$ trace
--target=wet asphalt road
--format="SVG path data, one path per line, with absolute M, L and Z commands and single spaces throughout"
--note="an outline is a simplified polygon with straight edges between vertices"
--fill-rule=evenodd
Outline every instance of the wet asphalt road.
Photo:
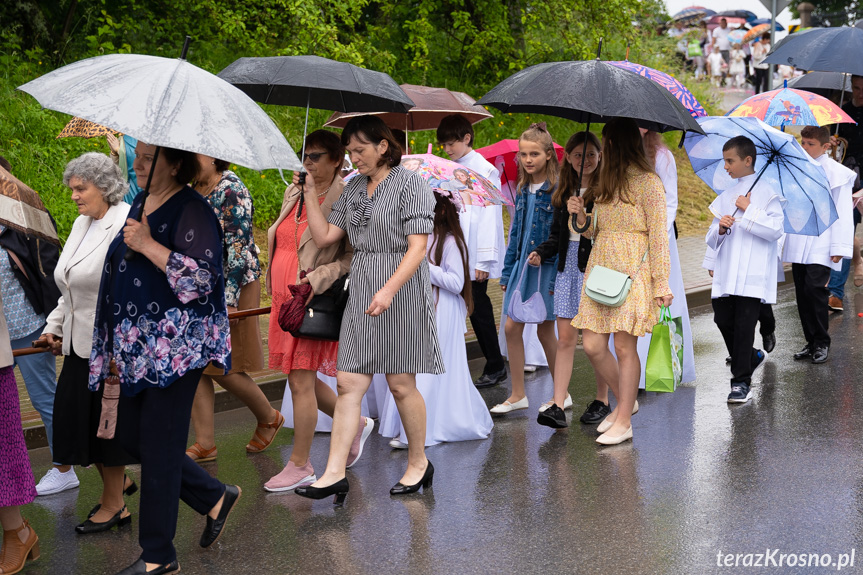
M 313 502 L 290 494 L 267 494 L 260 486 L 280 469 L 290 454 L 290 433 L 283 431 L 270 451 L 250 457 L 243 451 L 254 423 L 249 411 L 239 410 L 217 415 L 218 462 L 204 465 L 222 480 L 243 486 L 243 496 L 216 548 L 204 551 L 196 545 L 205 521 L 182 505 L 176 543 L 184 574 L 330 573 L 594 573 L 599 574 L 832 573 L 854 553 L 854 563 L 840 572 L 859 572 L 863 559 L 863 460 L 861 368 L 863 352 L 863 292 L 849 288 L 845 313 L 831 318 L 831 360 L 823 366 L 794 362 L 791 355 L 803 345 L 792 290 L 783 289 L 776 309 L 778 346 L 754 381 L 755 396 L 749 404 L 730 406 L 724 402 L 729 389 L 724 347 L 709 308 L 693 309 L 698 381 L 669 394 L 640 394 L 632 444 L 601 448 L 595 442 L 595 426 L 581 426 L 576 420 L 593 395 L 592 371 L 583 353 L 578 351 L 570 389 L 575 403 L 575 424 L 558 433 L 535 423 L 536 408 L 551 395 L 552 382 L 547 369 L 528 376 L 527 390 L 531 408 L 498 420 L 489 440 L 434 446 L 426 452 L 436 468 L 434 487 L 427 493 L 392 499 L 387 491 L 401 476 L 407 453 L 391 450 L 375 431 L 360 462 L 348 472 L 351 488 L 345 508 L 334 508 L 329 500 Z M 71 573 L 112 574 L 138 558 L 137 526 L 101 535 L 77 536 L 72 530 L 96 501 L 101 485 L 95 470 L 79 470 L 81 489 L 43 498 L 23 509 L 41 538 L 42 557 L 23 571 L 29 575 Z M 318 434 L 311 455 L 318 474 L 324 469 L 330 438 Z M 44 449 L 30 452 L 37 478 L 47 470 L 50 455 Z M 507 398 L 507 386 L 482 391 L 489 406 Z M 767 568 L 743 566 L 766 553 Z M 138 495 L 128 498 L 129 509 L 137 515 Z M 727 560 L 740 562 L 738 567 L 717 566 Z

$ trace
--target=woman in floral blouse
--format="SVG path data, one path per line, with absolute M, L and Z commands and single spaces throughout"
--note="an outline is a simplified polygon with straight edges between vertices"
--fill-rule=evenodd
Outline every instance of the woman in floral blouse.
M 110 244 L 102 271 L 90 364 L 90 389 L 97 390 L 107 376 L 112 359 L 116 364 L 122 392 L 117 415 L 117 434 L 124 449 L 141 463 L 141 489 L 139 539 L 143 552 L 137 562 L 121 573 L 178 572 L 177 555 L 173 545 L 180 497 L 197 512 L 208 517 L 200 545 L 207 548 L 218 538 L 230 512 L 240 495 L 239 487 L 222 484 L 184 454 L 193 399 L 204 368 L 211 362 L 223 368 L 230 368 L 230 345 L 223 276 L 223 245 L 219 223 L 205 199 L 186 184 L 198 169 L 195 155 L 167 148 L 158 149 L 139 141 L 134 166 L 139 184 L 145 185 L 153 166 L 149 192 L 136 196 L 124 228 Z M 137 252 L 131 259 L 124 258 L 129 250 Z
M 261 370 L 263 366 L 263 353 L 258 316 L 230 321 L 230 329 L 232 349 L 231 370 L 226 373 L 213 365 L 205 369 L 196 394 L 192 415 L 196 441 L 187 451 L 187 455 L 200 463 L 215 460 L 217 453 L 214 435 L 214 380 L 225 389 L 245 403 L 256 417 L 258 423 L 253 438 L 246 447 L 248 453 L 257 453 L 267 448 L 284 422 L 284 416 L 270 405 L 266 397 L 248 373 Z M 210 204 L 223 229 L 223 265 L 225 281 L 225 298 L 228 312 L 259 308 L 261 291 L 259 279 L 261 270 L 252 228 L 253 204 L 249 191 L 235 173 L 228 170 L 229 162 L 197 154 L 198 167 L 194 187 Z

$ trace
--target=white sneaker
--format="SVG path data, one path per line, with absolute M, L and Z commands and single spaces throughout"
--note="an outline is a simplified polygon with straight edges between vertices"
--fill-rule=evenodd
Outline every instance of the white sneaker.
M 390 441 L 389 442 L 389 446 L 394 449 L 406 449 L 408 448 L 408 444 L 402 442 L 398 439 L 395 438 Z
M 527 363 L 524 367 L 523 371 L 527 373 L 532 373 L 537 371 L 537 366 L 533 365 L 529 365 Z
M 526 395 L 523 399 L 513 403 L 506 401 L 491 408 L 490 411 L 493 414 L 505 414 L 517 410 L 527 409 L 529 405 Z
M 40 481 L 36 486 L 37 495 L 42 496 L 55 494 L 67 490 L 77 488 L 80 484 L 73 467 L 65 473 L 60 472 L 57 468 L 52 467 Z
M 573 404 L 572 399 L 570 394 L 567 395 L 564 401 L 564 405 L 563 410 L 571 409 Z M 554 402 L 553 398 L 540 406 L 539 411 L 540 413 L 546 411 Z

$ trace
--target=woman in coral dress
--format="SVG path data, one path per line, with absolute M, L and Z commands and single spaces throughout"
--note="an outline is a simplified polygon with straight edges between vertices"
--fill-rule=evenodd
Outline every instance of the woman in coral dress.
M 584 197 L 576 199 L 577 225 L 581 228 L 588 225 L 583 203 L 594 200 L 592 220 L 583 235 L 593 240 L 594 244 L 585 275 L 586 285 L 594 267 L 598 265 L 628 274 L 633 280 L 627 299 L 620 307 L 610 307 L 596 302 L 582 294 L 578 315 L 573 320 L 572 325 L 583 330 L 584 348 L 595 370 L 609 384 L 618 401 L 615 410 L 596 428 L 602 435 L 596 439 L 599 444 L 617 444 L 632 438 L 631 416 L 635 403 L 641 368 L 637 352 L 637 338 L 652 330 L 658 319 L 659 305 L 670 305 L 672 296 L 668 281 L 670 265 L 664 187 L 646 157 L 637 123 L 630 119 L 615 119 L 603 128 L 603 161 L 600 171 L 600 183 Z M 608 338 L 613 332 L 617 359 L 608 349 Z

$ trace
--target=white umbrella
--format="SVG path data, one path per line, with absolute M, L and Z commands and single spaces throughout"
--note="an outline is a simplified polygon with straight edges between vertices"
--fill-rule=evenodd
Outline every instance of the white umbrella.
M 282 133 L 261 107 L 240 90 L 224 80 L 189 63 L 185 60 L 133 54 L 113 54 L 82 60 L 55 70 L 23 85 L 19 89 L 32 95 L 43 107 L 76 116 L 117 130 L 149 144 L 200 153 L 257 170 L 270 169 L 300 170 L 302 164 Z

